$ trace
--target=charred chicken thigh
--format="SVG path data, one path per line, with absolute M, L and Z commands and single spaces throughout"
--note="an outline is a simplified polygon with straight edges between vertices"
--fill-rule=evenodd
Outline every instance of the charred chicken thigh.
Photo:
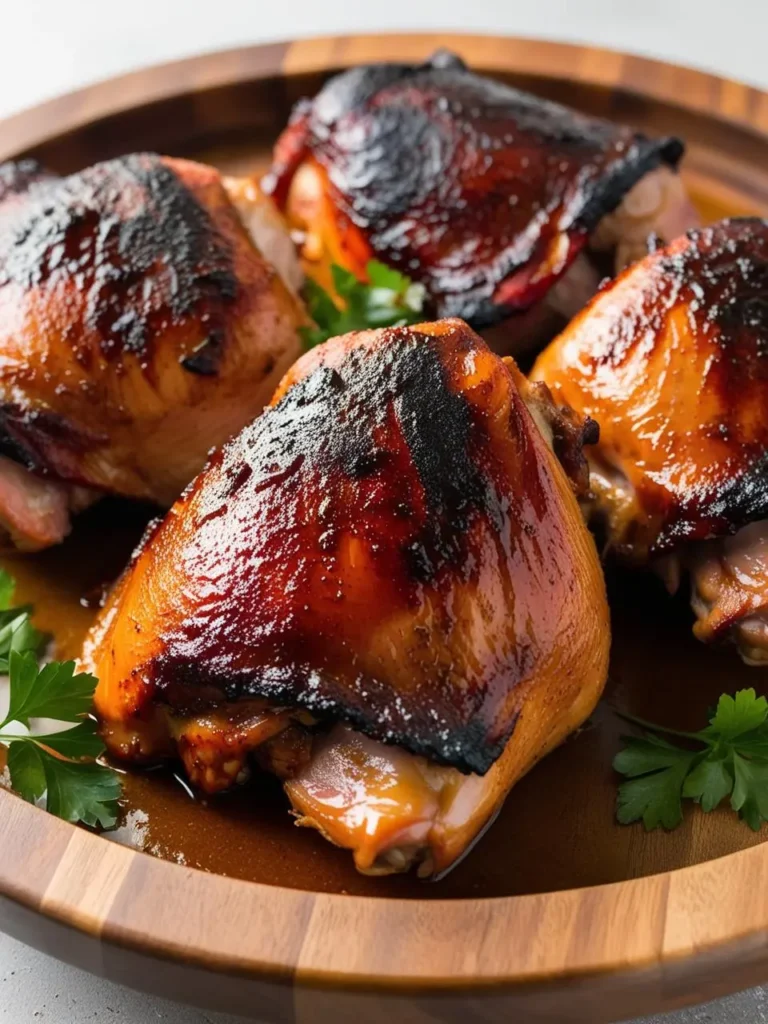
M 537 360 L 532 377 L 547 382 L 555 398 L 600 421 L 600 442 L 590 453 L 592 513 L 606 528 L 608 546 L 633 563 L 653 563 L 674 590 L 684 569 L 691 573 L 697 637 L 706 641 L 730 636 L 747 662 L 768 662 L 768 307 L 768 221 L 747 218 L 730 220 L 693 232 L 652 253 L 605 288 Z
M 282 382 L 269 409 L 215 454 L 163 521 L 152 528 L 98 618 L 84 649 L 83 664 L 99 676 L 95 706 L 109 751 L 134 763 L 180 755 L 193 782 L 210 792 L 228 788 L 248 772 L 250 760 L 283 778 L 298 821 L 353 852 L 358 869 L 371 873 L 402 871 L 416 863 L 423 874 L 445 871 L 472 844 L 522 774 L 584 721 L 599 698 L 607 672 L 609 625 L 601 568 L 574 495 L 587 483 L 581 448 L 596 426 L 555 407 L 545 387 L 528 384 L 511 361 L 501 360 L 459 319 L 437 323 L 357 333 L 334 339 L 300 359 Z
M 651 140 L 633 130 L 584 115 L 472 73 L 457 56 L 442 51 L 422 65 L 376 64 L 354 68 L 332 79 L 313 101 L 300 103 L 275 149 L 273 167 L 263 183 L 295 226 L 307 234 L 302 248 L 306 270 L 327 288 L 330 283 L 329 265 L 336 262 L 363 279 L 367 262 L 374 257 L 401 270 L 426 287 L 430 311 L 438 316 L 462 316 L 477 327 L 515 315 L 494 338 L 513 338 L 517 348 L 542 333 L 553 318 L 561 324 L 593 295 L 603 274 L 644 255 L 649 234 L 671 239 L 698 222 L 676 171 L 684 146 L 674 138 Z M 613 255 L 597 263 L 591 258 L 600 252 Z
M 0 169 L 0 531 L 20 548 L 34 549 L 58 542 L 68 531 L 71 512 L 106 492 L 170 505 L 201 467 L 211 446 L 225 440 L 265 406 L 278 380 L 300 352 L 299 328 L 305 318 L 292 290 L 298 285 L 296 257 L 280 238 L 279 216 L 254 183 L 224 180 L 212 167 L 148 154 L 136 154 L 99 164 L 65 178 L 56 178 L 29 161 Z M 276 262 L 287 284 L 258 247 L 266 239 L 277 252 Z

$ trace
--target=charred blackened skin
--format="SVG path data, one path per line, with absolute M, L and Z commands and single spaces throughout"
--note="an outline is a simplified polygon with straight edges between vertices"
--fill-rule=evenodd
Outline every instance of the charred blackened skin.
M 551 430 L 553 451 L 566 472 L 575 494 L 579 497 L 586 497 L 589 492 L 589 467 L 583 447 L 597 445 L 600 435 L 599 424 L 591 418 L 582 416 L 566 405 L 558 406 L 553 400 L 550 390 L 543 381 L 529 383 L 528 402 L 536 405 L 540 414 Z
M 55 475 L 49 472 L 47 452 L 52 442 L 60 442 L 66 438 L 67 450 L 78 456 L 94 447 L 105 443 L 108 439 L 103 433 L 74 426 L 71 422 L 53 412 L 41 409 L 27 410 L 16 404 L 0 402 L 0 454 L 20 463 L 42 476 Z M 73 472 L 70 477 L 77 480 L 77 474 Z
M 56 175 L 48 171 L 35 160 L 27 159 L 19 161 L 0 164 L 0 201 L 11 195 L 16 195 L 27 190 L 30 185 L 44 181 L 51 181 L 56 179 Z
M 681 141 L 670 138 L 651 140 L 630 129 L 578 113 L 470 72 L 459 58 L 443 51 L 422 65 L 374 64 L 355 68 L 331 80 L 313 101 L 300 103 L 276 148 L 273 167 L 264 184 L 285 205 L 293 176 L 304 160 L 313 157 L 328 173 L 334 206 L 364 235 L 373 255 L 425 284 L 436 316 L 460 316 L 476 324 L 491 323 L 537 302 L 574 259 L 602 217 L 613 210 L 639 178 L 662 163 L 676 166 L 684 152 Z
M 282 478 L 292 487 L 311 486 L 320 502 L 328 495 L 338 517 L 341 490 L 347 480 L 360 484 L 376 501 L 376 519 L 361 524 L 368 538 L 375 532 L 386 570 L 408 605 L 422 584 L 434 583 L 442 570 L 454 571 L 467 560 L 467 531 L 474 515 L 486 515 L 499 522 L 505 514 L 494 484 L 472 463 L 472 433 L 483 428 L 473 423 L 465 398 L 448 390 L 438 352 L 428 336 L 393 331 L 391 344 L 374 359 L 362 349 L 351 352 L 343 368 L 321 368 L 292 387 L 276 407 L 269 410 L 224 451 L 219 493 L 209 495 L 209 518 L 224 513 L 232 498 L 242 503 Z M 375 707 L 390 699 L 385 685 L 370 677 L 363 682 L 369 696 L 350 706 L 348 696 L 314 695 L 308 680 L 291 677 L 304 671 L 297 665 L 293 670 L 267 669 L 260 678 L 239 678 L 233 670 L 221 693 L 227 701 L 259 695 L 280 701 L 304 703 L 316 712 L 344 716 L 361 726 L 371 725 L 368 704 Z M 164 637 L 166 650 L 161 660 L 161 677 L 174 680 L 173 689 L 218 690 L 227 674 L 217 657 L 190 661 L 187 652 L 204 638 L 205 626 L 197 636 L 195 623 L 182 627 L 182 635 Z M 431 756 L 483 748 L 486 724 L 479 720 L 453 727 L 440 748 L 424 746 Z M 330 573 L 337 554 L 334 533 L 347 533 L 354 524 L 329 517 L 321 533 L 321 560 Z M 400 508 L 404 488 L 386 485 L 391 476 L 407 473 L 421 492 L 422 514 Z M 395 545 L 385 532 L 391 519 L 399 519 L 402 535 Z M 397 734 L 399 716 L 396 708 L 390 729 Z M 244 462 L 252 471 L 244 481 L 241 467 Z M 310 588 L 310 566 L 301 585 Z M 358 507 L 353 507 L 350 519 L 362 518 Z M 398 740 L 407 739 L 403 722 Z M 305 633 L 303 642 L 311 646 L 314 640 Z M 389 433 L 402 434 L 393 444 Z M 177 662 L 176 649 L 184 651 Z M 406 733 L 413 743 L 414 730 Z
M 223 332 L 211 331 L 205 341 L 193 352 L 181 360 L 181 365 L 190 372 L 203 376 L 216 376 L 223 353 L 224 337 Z
M 208 313 L 212 336 L 222 330 L 226 310 L 238 293 L 229 247 L 216 231 L 205 209 L 171 170 L 155 154 L 136 154 L 96 165 L 64 179 L 30 180 L 25 203 L 0 218 L 0 288 L 14 282 L 24 288 L 55 287 L 58 279 L 76 279 L 79 288 L 91 296 L 84 328 L 98 333 L 105 358 L 118 361 L 125 352 L 149 359 L 152 339 L 160 333 L 161 325 L 179 322 L 204 307 Z
M 171 168 L 154 154 L 138 154 L 99 164 L 66 178 L 56 178 L 31 161 L 2 165 L 0 175 L 0 292 L 7 288 L 47 293 L 41 302 L 47 309 L 66 308 L 72 288 L 86 298 L 82 321 L 69 327 L 59 343 L 70 346 L 86 374 L 93 362 L 94 342 L 116 376 L 124 371 L 124 359 L 138 360 L 141 371 L 151 378 L 155 341 L 166 337 L 169 329 L 199 319 L 207 325 L 207 340 L 181 363 L 191 373 L 215 376 L 220 366 L 228 320 L 239 293 L 230 245 L 219 233 L 205 208 Z M 76 428 L 54 414 L 5 402 L 0 407 L 0 452 L 43 475 L 49 472 L 75 482 L 80 479 L 78 455 L 90 447 L 107 443 L 109 438 L 80 426 Z M 61 455 L 64 437 L 70 465 L 49 466 L 52 441 Z M 47 324 L 41 320 L 39 329 L 45 334 Z
M 742 415 L 757 403 L 762 410 L 768 408 L 768 341 L 765 310 L 768 306 L 768 221 L 744 217 L 688 234 L 689 243 L 678 252 L 663 255 L 658 266 L 656 303 L 669 309 L 674 302 L 686 304 L 697 334 L 714 346 L 715 357 L 707 372 L 706 386 L 718 395 L 721 412 L 717 417 L 715 435 L 728 444 L 728 458 L 708 487 L 689 486 L 681 495 L 679 506 L 671 512 L 655 546 L 661 550 L 674 546 L 680 539 L 696 539 L 734 531 L 751 522 L 768 518 L 768 420 L 762 416 L 757 424 Z M 701 424 L 709 432 L 715 424 Z
M 644 517 L 641 551 L 666 552 L 682 543 L 735 532 L 748 523 L 768 518 L 768 333 L 768 222 L 757 218 L 735 218 L 692 232 L 645 258 L 604 289 L 541 358 L 536 370 L 559 396 L 580 412 L 595 416 L 601 424 L 600 443 L 607 465 L 620 465 L 628 475 Z
M 148 688 L 145 697 L 184 713 L 199 711 L 214 703 L 259 696 L 281 705 L 306 707 L 319 717 L 343 718 L 371 735 L 467 771 L 486 772 L 508 742 L 519 710 L 516 686 L 530 677 L 549 637 L 528 635 L 531 610 L 571 592 L 570 547 L 562 532 L 560 484 L 554 485 L 547 450 L 507 369 L 466 326 L 456 320 L 433 334 L 404 327 L 336 340 L 320 364 L 302 371 L 273 406 L 219 451 L 151 537 L 126 574 L 133 599 L 147 608 L 157 559 L 169 567 L 151 652 L 130 671 Z M 493 604 L 477 619 L 466 608 L 475 600 Z

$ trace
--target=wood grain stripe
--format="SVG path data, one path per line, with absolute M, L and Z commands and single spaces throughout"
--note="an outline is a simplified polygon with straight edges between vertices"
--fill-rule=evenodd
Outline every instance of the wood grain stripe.
M 40 910 L 61 917 L 77 927 L 91 930 L 96 926 L 98 934 L 130 869 L 133 858 L 132 852 L 113 844 L 105 849 L 101 848 L 104 844 L 93 844 L 91 835 L 81 830 L 74 830 L 41 900 Z
M 114 979 L 203 1005 L 277 1021 L 432 1024 L 437 1021 L 597 1021 L 670 1007 L 768 977 L 768 849 L 766 845 L 686 869 L 604 886 L 494 900 L 376 900 L 277 889 L 207 874 L 145 856 L 70 827 L 0 790 L 0 927 Z M 52 101 L 0 124 L 0 159 L 32 151 L 59 169 L 80 166 L 121 149 L 166 143 L 173 151 L 218 146 L 221 138 L 237 135 L 240 147 L 231 162 L 248 168 L 256 138 L 270 139 L 297 97 L 316 88 L 329 71 L 374 59 L 419 60 L 443 45 L 459 51 L 474 67 L 540 88 L 547 95 L 660 132 L 681 132 L 690 143 L 685 178 L 695 197 L 713 218 L 724 213 L 768 213 L 768 95 L 697 71 L 601 50 L 526 40 L 432 33 L 412 36 L 348 36 L 244 48 L 141 71 Z
M 233 50 L 177 61 L 131 73 L 59 97 L 4 120 L 0 125 L 0 161 L 39 145 L 49 139 L 110 117 L 176 96 L 213 90 L 236 81 L 243 81 L 277 74 L 282 68 L 287 43 L 274 44 Z

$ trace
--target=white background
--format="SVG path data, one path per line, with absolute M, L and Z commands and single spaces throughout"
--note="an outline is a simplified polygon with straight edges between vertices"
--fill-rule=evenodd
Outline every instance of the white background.
M 765 0 L 121 0 L 0 0 L 0 116 L 60 92 L 134 67 L 212 49 L 308 35 L 361 30 L 442 29 L 538 36 L 606 45 L 708 68 L 725 75 L 768 85 L 768 5 Z
M 361 31 L 438 29 L 537 36 L 613 47 L 697 66 L 768 88 L 768 0 L 439 0 L 182 0 L 19 0 L 0 0 L 0 117 L 62 92 L 143 65 L 220 48 L 308 35 Z M 221 1024 L 232 1019 L 186 1009 L 126 991 L 59 964 L 0 935 L 0 1020 L 9 1024 L 80 1024 L 88 1020 L 126 1024 L 162 1021 L 166 1024 Z M 675 1024 L 768 1024 L 768 996 L 759 991 L 675 1016 Z

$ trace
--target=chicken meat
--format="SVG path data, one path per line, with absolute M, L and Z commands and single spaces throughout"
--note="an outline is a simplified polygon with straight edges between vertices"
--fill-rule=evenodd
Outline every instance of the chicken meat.
M 353 68 L 331 80 L 313 101 L 300 103 L 275 149 L 273 165 L 263 184 L 296 228 L 304 232 L 303 253 L 306 270 L 326 288 L 331 288 L 330 265 L 335 262 L 364 279 L 368 260 L 375 258 L 402 271 L 425 286 L 429 311 L 438 316 L 460 316 L 478 327 L 506 320 L 493 331 L 493 342 L 505 350 L 518 352 L 544 336 L 548 339 L 594 295 L 602 276 L 645 254 L 651 233 L 670 240 L 698 222 L 676 170 L 684 149 L 676 138 L 650 139 L 626 127 L 584 115 L 473 73 L 455 55 L 442 51 L 422 65 L 376 64 Z
M 192 781 L 208 793 L 228 789 L 257 765 L 281 776 L 297 819 L 351 852 L 360 871 L 384 874 L 417 865 L 422 875 L 444 872 L 466 851 L 496 813 L 515 780 L 584 721 L 599 698 L 607 673 L 609 622 L 601 566 L 575 497 L 587 484 L 582 444 L 594 440 L 595 424 L 554 406 L 545 386 L 528 384 L 511 360 L 501 360 L 459 319 L 358 333 L 335 339 L 303 356 L 283 379 L 268 410 L 216 453 L 164 519 L 152 527 L 98 618 L 84 649 L 82 664 L 100 678 L 94 703 L 110 753 L 137 764 L 180 756 Z
M 4 541 L 28 550 L 58 543 L 68 531 L 72 512 L 108 493 L 170 505 L 201 468 L 211 447 L 224 441 L 262 410 L 279 380 L 301 351 L 299 329 L 306 319 L 296 294 L 301 272 L 286 226 L 253 181 L 224 179 L 210 166 L 149 154 L 133 154 L 60 179 L 29 161 L 0 166 L 0 532 Z
M 756 218 L 732 219 L 692 232 L 655 251 L 604 289 L 539 358 L 531 376 L 547 383 L 557 401 L 568 403 L 578 414 L 593 416 L 600 422 L 600 442 L 589 453 L 592 495 L 586 507 L 605 535 L 608 548 L 633 565 L 652 564 L 675 590 L 685 571 L 691 572 L 696 635 L 703 640 L 732 639 L 747 662 L 768 662 L 768 396 L 768 222 Z

